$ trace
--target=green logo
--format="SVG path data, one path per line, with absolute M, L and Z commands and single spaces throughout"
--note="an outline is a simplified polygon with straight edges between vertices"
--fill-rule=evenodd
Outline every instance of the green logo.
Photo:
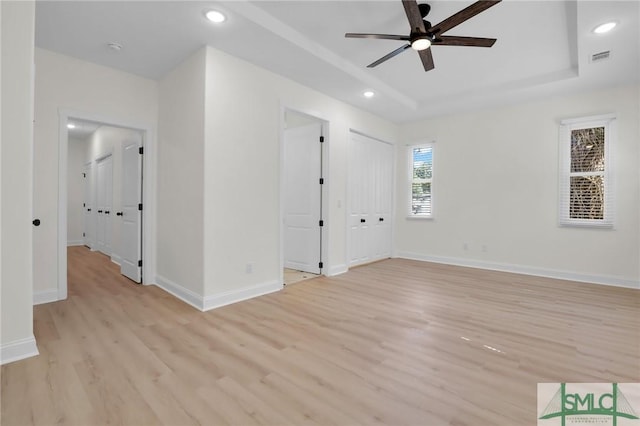
M 617 426 L 618 418 L 635 420 L 639 418 L 631 405 L 616 383 L 611 383 L 611 392 L 599 390 L 589 392 L 589 384 L 576 384 L 577 389 L 583 392 L 567 392 L 566 383 L 561 383 L 559 388 L 540 415 L 539 420 L 543 420 L 560 417 L 561 425 L 565 426 L 567 417 L 571 418 L 571 424 L 591 424 L 597 421 L 593 416 L 607 416 L 611 418 L 613 426 Z M 572 416 L 581 416 L 578 419 Z

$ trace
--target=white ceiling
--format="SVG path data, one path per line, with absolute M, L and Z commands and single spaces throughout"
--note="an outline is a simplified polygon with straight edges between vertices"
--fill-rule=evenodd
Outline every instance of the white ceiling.
M 425 73 L 416 52 L 410 49 L 373 69 L 365 68 L 368 64 L 403 44 L 398 41 L 344 38 L 344 32 L 408 34 L 408 23 L 400 0 L 322 1 L 171 1 L 38 1 L 36 9 L 36 46 L 154 79 L 160 78 L 203 45 L 210 45 L 397 123 L 435 115 L 640 81 L 640 1 L 534 1 L 506 0 L 447 32 L 452 35 L 498 38 L 493 48 L 432 46 L 435 70 Z M 433 0 L 428 18 L 434 25 L 474 1 Z M 204 19 L 204 12 L 212 8 L 222 11 L 229 17 L 225 24 L 215 25 Z M 620 24 L 608 35 L 596 35 L 591 31 L 597 24 L 614 19 Z M 590 55 L 609 49 L 612 55 L 605 61 L 591 64 Z M 119 42 L 125 47 L 119 52 L 109 50 L 108 42 Z M 365 99 L 361 94 L 367 88 L 377 93 L 373 99 Z
M 102 123 L 84 120 L 73 118 L 69 118 L 68 123 L 76 127 L 68 128 L 68 136 L 78 139 L 85 139 L 92 135 L 96 130 L 102 126 Z

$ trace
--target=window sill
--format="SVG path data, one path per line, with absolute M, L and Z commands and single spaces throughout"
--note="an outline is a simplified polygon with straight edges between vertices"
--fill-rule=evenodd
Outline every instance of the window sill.
M 613 223 L 596 223 L 592 222 L 580 221 L 572 222 L 564 221 L 559 223 L 559 226 L 565 228 L 582 228 L 605 229 L 613 229 L 614 227 Z
M 428 216 L 412 215 L 410 216 L 406 216 L 406 219 L 411 220 L 433 220 L 434 218 L 432 215 Z

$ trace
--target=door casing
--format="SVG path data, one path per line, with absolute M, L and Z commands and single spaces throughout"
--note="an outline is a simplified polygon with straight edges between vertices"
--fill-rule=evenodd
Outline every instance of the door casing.
M 155 275 L 155 225 L 156 221 L 155 210 L 156 200 L 155 189 L 157 156 L 156 149 L 156 141 L 152 126 L 146 123 L 137 123 L 122 117 L 112 117 L 88 112 L 60 109 L 59 113 L 58 188 L 58 244 L 57 263 L 58 267 L 57 288 L 57 300 L 63 300 L 67 298 L 67 249 L 66 245 L 67 225 L 67 196 L 68 136 L 67 124 L 70 118 L 98 122 L 111 126 L 127 128 L 142 132 L 142 144 L 144 148 L 143 163 L 143 240 L 143 284 L 153 284 Z M 37 262 L 33 261 L 35 268 Z

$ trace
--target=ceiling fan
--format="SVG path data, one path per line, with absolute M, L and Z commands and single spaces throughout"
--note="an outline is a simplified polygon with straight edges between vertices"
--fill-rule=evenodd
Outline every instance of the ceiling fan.
M 401 0 L 411 27 L 409 36 L 386 34 L 346 33 L 345 38 L 369 38 L 408 41 L 409 43 L 391 52 L 366 67 L 372 68 L 396 56 L 411 47 L 418 52 L 426 72 L 435 68 L 430 46 L 435 45 L 460 46 L 491 47 L 497 40 L 493 38 L 487 38 L 452 36 L 442 35 L 447 31 L 464 22 L 500 2 L 502 0 L 486 1 L 478 1 L 437 24 L 432 26 L 429 21 L 424 20 L 431 8 L 429 4 L 417 4 L 417 0 Z

